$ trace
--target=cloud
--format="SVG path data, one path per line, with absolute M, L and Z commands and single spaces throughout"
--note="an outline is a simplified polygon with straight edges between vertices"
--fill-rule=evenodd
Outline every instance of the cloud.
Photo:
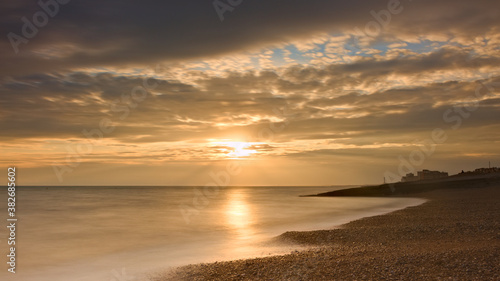
M 388 1 L 302 1 L 284 2 L 276 1 L 246 1 L 229 14 L 224 22 L 220 21 L 210 1 L 168 2 L 147 1 L 139 3 L 131 1 L 87 1 L 83 2 L 73 1 L 59 7 L 59 12 L 48 21 L 28 43 L 19 45 L 20 53 L 16 55 L 6 36 L 0 45 L 2 65 L 0 73 L 6 75 L 68 70 L 89 67 L 140 65 L 154 64 L 160 61 L 180 61 L 218 56 L 274 45 L 278 45 L 298 39 L 302 39 L 326 32 L 348 32 L 356 27 L 363 29 L 366 23 L 375 20 L 369 11 L 377 12 L 387 8 Z M 400 14 L 393 15 L 386 29 L 394 36 L 416 36 L 449 33 L 458 38 L 473 38 L 477 35 L 495 29 L 499 26 L 498 5 L 495 0 L 465 1 L 424 1 L 400 3 L 404 8 Z M 42 9 L 34 2 L 23 1 L 15 4 L 3 3 L 1 9 L 0 33 L 6 35 L 13 32 L 22 37 L 23 16 L 31 20 L 34 13 Z M 317 43 L 321 41 L 314 40 L 310 43 Z
M 116 128 L 108 137 L 127 143 L 169 142 L 215 138 L 227 135 L 245 135 L 249 138 L 255 138 L 257 132 L 271 123 L 290 122 L 291 126 L 276 139 L 327 139 L 354 131 L 357 138 L 367 138 L 374 142 L 373 134 L 387 142 L 396 134 L 413 134 L 427 131 L 443 122 L 443 113 L 454 106 L 477 100 L 475 92 L 480 82 L 488 85 L 500 81 L 500 76 L 470 81 L 450 81 L 439 83 L 424 83 L 418 82 L 402 87 L 388 83 L 383 90 L 330 93 L 331 79 L 336 79 L 338 85 L 352 84 L 351 75 L 356 74 L 363 76 L 377 68 L 367 66 L 380 62 L 371 61 L 364 67 L 346 65 L 341 68 L 349 70 L 338 76 L 335 64 L 326 68 L 302 67 L 293 66 L 279 73 L 266 71 L 257 72 L 229 73 L 224 77 L 200 77 L 193 85 L 176 81 L 156 80 L 158 86 L 148 94 L 144 101 L 134 102 L 130 97 L 131 90 L 138 85 L 142 85 L 143 79 L 133 76 L 116 76 L 110 73 L 94 74 L 81 73 L 21 76 L 5 80 L 0 89 L 0 101 L 6 106 L 2 113 L 1 129 L 11 132 L 3 139 L 50 138 L 83 138 L 82 131 L 98 128 L 102 118 L 109 119 Z M 498 98 L 492 95 L 481 97 L 480 108 L 466 126 L 486 126 L 498 122 Z M 415 64 L 407 64 L 413 69 L 397 72 L 402 77 L 419 73 L 437 71 L 434 64 L 421 63 L 417 57 L 409 59 Z M 447 64 L 436 61 L 440 69 L 454 66 L 452 56 L 448 56 Z M 470 65 L 479 68 L 490 63 L 485 60 L 480 60 Z M 427 61 L 432 55 L 421 55 L 420 60 Z M 390 75 L 381 70 L 379 78 Z

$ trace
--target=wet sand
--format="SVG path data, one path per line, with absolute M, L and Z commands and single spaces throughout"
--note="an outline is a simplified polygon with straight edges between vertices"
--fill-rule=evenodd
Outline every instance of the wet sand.
M 500 180 L 498 179 L 464 181 L 453 184 L 435 184 L 433 188 L 416 188 L 411 192 L 400 189 L 386 196 L 410 196 L 429 199 L 426 203 L 380 216 L 370 217 L 348 223 L 337 229 L 306 232 L 287 232 L 275 238 L 275 243 L 296 244 L 310 246 L 309 250 L 295 251 L 286 255 L 205 264 L 189 265 L 151 277 L 153 281 L 174 280 L 500 280 Z

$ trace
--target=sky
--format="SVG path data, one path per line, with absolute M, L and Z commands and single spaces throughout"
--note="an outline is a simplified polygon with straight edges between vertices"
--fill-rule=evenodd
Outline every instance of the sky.
M 447 171 L 451 174 L 500 163 L 500 3 L 495 0 L 412 0 L 400 1 L 248 0 L 136 1 L 20 0 L 0 2 L 0 131 L 0 162 L 2 167 L 16 167 L 18 184 L 25 185 L 328 185 L 371 184 L 397 181 L 408 172 L 425 169 Z

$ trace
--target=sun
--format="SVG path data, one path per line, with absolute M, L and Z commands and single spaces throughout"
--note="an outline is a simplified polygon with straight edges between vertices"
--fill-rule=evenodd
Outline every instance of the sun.
M 258 152 L 257 150 L 253 149 L 253 147 L 256 143 L 236 141 L 222 141 L 211 141 L 212 147 L 217 149 L 218 154 L 223 154 L 225 158 L 232 159 L 237 159 L 246 158 Z
M 252 144 L 251 143 L 243 142 L 226 142 L 225 145 L 230 148 L 229 149 L 227 155 L 228 158 L 238 159 L 239 158 L 249 157 L 251 155 L 258 152 L 255 150 L 251 149 Z

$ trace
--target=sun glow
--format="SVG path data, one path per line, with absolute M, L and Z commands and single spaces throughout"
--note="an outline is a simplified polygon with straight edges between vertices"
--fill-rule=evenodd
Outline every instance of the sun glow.
M 261 144 L 261 143 L 242 142 L 236 141 L 211 141 L 211 147 L 216 149 L 216 154 L 223 154 L 225 158 L 234 159 L 239 159 L 248 157 L 259 152 L 253 148 Z

